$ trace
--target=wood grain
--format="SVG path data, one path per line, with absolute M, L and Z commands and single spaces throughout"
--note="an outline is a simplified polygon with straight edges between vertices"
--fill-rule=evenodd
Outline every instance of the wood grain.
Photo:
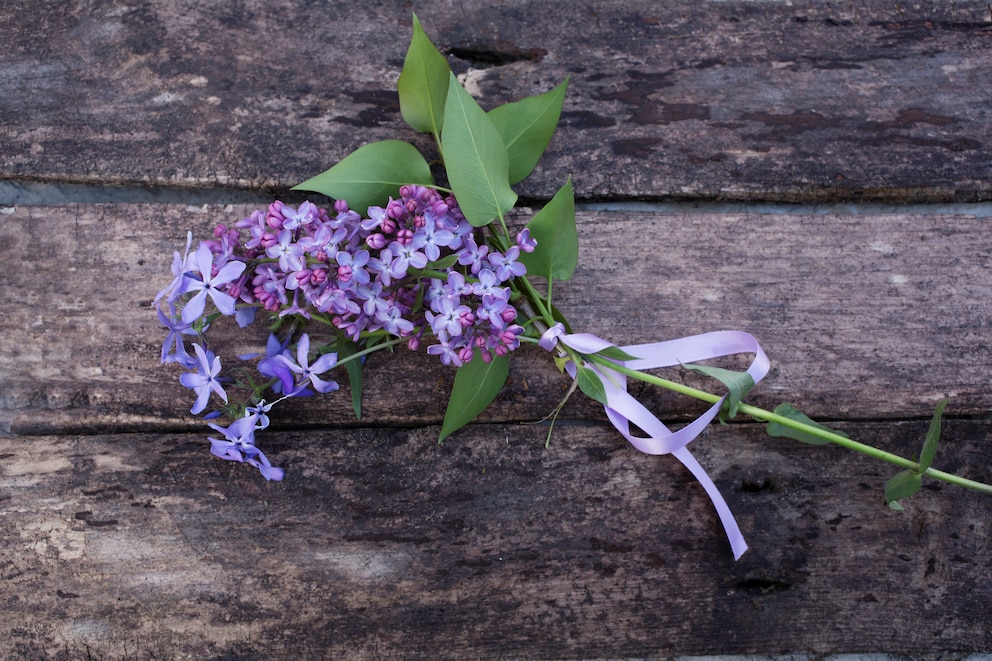
M 856 200 L 969 201 L 990 199 L 988 164 L 992 159 L 992 121 L 987 110 L 992 99 L 992 16 L 985 1 L 900 3 L 878 0 L 851 3 L 730 1 L 645 4 L 633 0 L 578 3 L 470 1 L 413 6 L 436 43 L 485 108 L 547 90 L 571 76 L 562 125 L 540 170 L 518 190 L 527 199 L 549 199 L 570 173 L 580 198 L 688 198 L 803 201 Z M 406 136 L 427 150 L 431 144 L 403 128 L 394 87 L 410 37 L 411 3 L 385 2 L 241 2 L 88 0 L 46 4 L 15 0 L 0 7 L 0 42 L 6 45 L 0 73 L 0 175 L 4 178 L 159 186 L 287 188 L 322 171 L 354 149 L 373 140 Z
M 987 496 L 931 483 L 898 514 L 882 504 L 881 485 L 893 470 L 838 449 L 816 448 L 767 437 L 752 425 L 717 426 L 691 446 L 725 494 L 753 548 L 736 564 L 702 490 L 674 460 L 638 454 L 606 426 L 562 427 L 546 451 L 543 428 L 480 424 L 437 446 L 436 428 L 267 433 L 263 447 L 288 473 L 284 483 L 265 483 L 250 468 L 211 458 L 202 435 L 152 434 L 1 438 L 0 601 L 9 616 L 0 619 L 0 646 L 10 658 L 80 658 L 259 658 L 638 658 L 709 654 L 816 654 L 878 650 L 911 655 L 992 648 L 987 609 L 992 563 Z M 947 424 L 938 464 L 989 481 L 989 422 L 954 420 Z M 923 422 L 843 425 L 843 429 L 893 449 L 926 433 Z
M 772 438 L 751 421 L 711 427 L 690 446 L 732 508 L 752 548 L 736 563 L 704 491 L 677 461 L 638 453 L 607 424 L 601 408 L 578 395 L 568 401 L 547 450 L 545 417 L 569 387 L 542 350 L 527 347 L 515 355 L 505 390 L 476 423 L 435 443 L 454 372 L 406 350 L 368 358 L 363 418 L 355 420 L 347 391 L 278 408 L 258 443 L 287 478 L 268 484 L 252 468 L 214 458 L 175 367 L 158 365 L 162 334 L 150 305 L 189 229 L 200 237 L 249 213 L 248 207 L 111 204 L 0 208 L 0 657 L 15 659 L 238 659 L 242 658 L 467 659 L 662 658 L 705 655 L 884 653 L 941 659 L 991 650 L 992 545 L 988 496 L 928 480 L 900 514 L 885 507 L 881 488 L 896 468 L 847 451 Z M 430 155 L 432 142 L 404 129 L 395 92 L 414 9 L 457 73 L 486 109 L 571 79 L 560 128 L 536 173 L 516 188 L 525 204 L 541 206 L 570 174 L 581 200 L 972 202 L 992 199 L 992 14 L 986 1 L 729 2 L 388 2 L 68 0 L 57 4 L 10 0 L 0 7 L 0 180 L 133 186 L 265 195 L 306 179 L 373 139 L 407 138 Z M 580 268 L 555 299 L 576 328 L 627 345 L 728 328 L 752 332 L 772 359 L 773 370 L 747 399 L 769 409 L 784 400 L 853 437 L 906 457 L 918 452 L 936 401 L 951 398 L 935 467 L 991 483 L 992 243 L 987 220 L 957 213 L 826 214 L 579 212 Z M 267 331 L 216 325 L 211 340 L 224 358 L 258 349 Z M 635 393 L 667 422 L 682 423 L 702 407 L 651 387 Z M 664 375 L 706 389 L 715 384 L 680 369 Z
M 756 405 L 772 407 L 785 400 L 822 419 L 929 417 L 937 400 L 950 396 L 955 414 L 981 414 L 992 408 L 988 383 L 990 307 L 992 242 L 984 220 L 960 216 L 779 216 L 775 215 L 589 213 L 580 215 L 580 267 L 571 283 L 557 288 L 559 305 L 578 330 L 597 334 L 620 344 L 642 343 L 723 329 L 745 330 L 756 336 L 771 358 L 774 370 L 750 397 Z M 230 224 L 249 212 L 249 208 L 189 208 L 178 205 L 85 205 L 47 208 L 21 207 L 0 222 L 0 254 L 7 282 L 0 294 L 0 378 L 4 383 L 0 420 L 15 434 L 170 429 L 189 423 L 190 393 L 178 384 L 179 369 L 158 364 L 163 333 L 150 307 L 156 292 L 168 283 L 172 251 L 182 248 L 188 227 L 204 238 L 217 221 Z M 364 424 L 435 424 L 440 422 L 454 373 L 426 355 L 413 355 L 404 349 L 393 355 L 373 355 L 366 364 Z M 483 418 L 490 421 L 537 420 L 551 412 L 568 386 L 543 351 L 524 348 L 512 363 L 510 384 Z M 346 392 L 287 406 L 283 424 L 299 426 L 356 425 Z M 264 348 L 265 328 L 239 330 L 233 326 L 212 330 L 217 353 L 227 359 Z M 666 419 L 679 420 L 699 410 L 697 404 L 646 387 L 639 394 Z M 576 397 L 563 414 L 567 417 L 602 420 L 601 409 Z M 674 371 L 668 374 L 704 388 L 715 384 Z

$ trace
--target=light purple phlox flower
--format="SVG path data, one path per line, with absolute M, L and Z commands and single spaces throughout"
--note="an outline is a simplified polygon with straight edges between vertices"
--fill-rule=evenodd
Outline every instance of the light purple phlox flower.
M 488 255 L 489 247 L 484 243 L 479 247 L 471 234 L 466 237 L 465 243 L 458 255 L 458 263 L 464 266 L 469 266 L 472 273 L 477 274 L 484 268 L 489 265 Z
M 293 234 L 291 230 L 283 228 L 277 236 L 278 242 L 266 249 L 266 255 L 272 259 L 278 259 L 279 269 L 285 273 L 290 273 L 304 269 L 304 259 L 303 261 L 304 249 L 297 243 L 293 243 Z
M 179 318 L 174 315 L 174 310 L 170 304 L 170 315 L 166 315 L 160 307 L 156 312 L 160 323 L 167 328 L 168 332 L 162 347 L 161 360 L 162 364 L 175 362 L 187 368 L 193 368 L 196 364 L 196 360 L 188 354 L 184 346 L 183 335 L 196 335 L 189 324 L 185 323 Z
M 287 368 L 296 374 L 300 380 L 299 387 L 305 387 L 308 381 L 319 393 L 325 393 L 337 390 L 339 386 L 336 382 L 322 380 L 319 375 L 333 368 L 337 361 L 337 353 L 328 353 L 321 355 L 311 366 L 309 362 L 310 338 L 305 332 L 300 338 L 297 347 L 297 353 L 295 362 L 287 353 L 280 354 L 277 358 Z
M 259 419 L 257 413 L 250 413 L 239 419 L 226 428 L 209 422 L 209 426 L 224 435 L 225 439 L 207 438 L 211 443 L 211 453 L 225 460 L 236 461 L 250 464 L 258 468 L 263 477 L 267 480 L 281 481 L 284 476 L 284 471 L 280 468 L 274 467 L 262 451 L 255 446 L 254 432 L 258 427 Z
M 433 306 L 436 313 L 426 310 L 425 315 L 431 326 L 433 332 L 443 343 L 451 337 L 456 337 L 462 334 L 464 329 L 463 322 L 464 316 L 472 313 L 468 306 L 458 303 L 457 299 L 446 297 L 440 297 L 433 302 Z
M 178 251 L 174 252 L 174 256 L 171 268 L 174 278 L 170 284 L 156 295 L 153 303 L 157 304 L 163 297 L 167 297 L 168 302 L 172 302 L 185 291 L 184 287 L 186 279 L 185 277 L 191 268 L 191 263 L 189 259 L 189 252 L 192 240 L 192 232 L 188 230 L 187 237 L 187 241 L 184 253 L 181 256 Z
M 221 370 L 221 363 L 220 358 L 215 356 L 212 352 L 204 350 L 200 344 L 194 342 L 193 346 L 196 354 L 195 366 L 198 372 L 190 372 L 180 375 L 180 381 L 185 387 L 193 389 L 198 397 L 191 409 L 191 413 L 195 415 L 203 411 L 209 399 L 211 392 L 216 393 L 226 404 L 227 396 L 218 378 Z
M 290 230 L 294 230 L 300 227 L 309 225 L 317 220 L 319 216 L 319 210 L 317 206 L 308 201 L 304 201 L 297 209 L 284 205 L 279 211 L 282 217 L 282 228 Z
M 424 214 L 426 222 L 425 226 L 416 233 L 424 236 L 424 252 L 430 261 L 435 261 L 439 259 L 440 255 L 440 248 L 449 246 L 455 240 L 455 235 L 450 231 L 438 228 L 434 217 L 429 211 Z
M 520 250 L 518 246 L 512 246 L 504 253 L 494 252 L 489 255 L 489 260 L 499 280 L 504 282 L 514 277 L 519 277 L 526 274 L 526 267 L 522 263 L 518 261 Z
M 233 315 L 235 311 L 235 299 L 229 294 L 218 289 L 236 279 L 245 271 L 246 265 L 243 261 L 229 261 L 220 268 L 216 275 L 212 275 L 213 255 L 207 246 L 201 243 L 194 256 L 194 263 L 199 274 L 199 278 L 186 274 L 185 292 L 197 292 L 186 304 L 182 312 L 182 320 L 186 323 L 192 323 L 202 316 L 208 295 L 220 312 L 225 315 Z
M 428 264 L 428 257 L 418 249 L 424 246 L 425 238 L 421 235 L 414 235 L 412 241 L 405 245 L 398 241 L 392 242 L 389 248 L 394 256 L 390 266 L 390 273 L 393 278 L 402 279 L 406 275 L 409 268 L 422 269 Z

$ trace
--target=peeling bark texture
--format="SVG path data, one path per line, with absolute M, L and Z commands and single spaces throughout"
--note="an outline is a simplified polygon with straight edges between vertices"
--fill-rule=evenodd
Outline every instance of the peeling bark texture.
M 437 45 L 485 108 L 548 90 L 572 76 L 561 127 L 541 168 L 519 191 L 525 198 L 548 199 L 570 172 L 579 198 L 686 198 L 800 201 L 973 201 L 990 199 L 992 72 L 992 16 L 986 2 L 809 2 L 555 3 L 535 0 L 494 5 L 487 1 L 429 3 L 377 2 L 125 2 L 121 0 L 51 3 L 41 12 L 34 1 L 14 0 L 0 8 L 0 42 L 6 45 L 0 69 L 0 174 L 9 178 L 202 187 L 287 188 L 320 172 L 362 144 L 403 134 L 428 151 L 431 143 L 404 129 L 394 88 L 409 39 L 413 8 Z

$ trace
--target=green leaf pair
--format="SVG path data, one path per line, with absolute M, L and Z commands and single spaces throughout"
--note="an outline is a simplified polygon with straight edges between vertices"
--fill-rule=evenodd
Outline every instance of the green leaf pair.
M 739 372 L 716 367 L 698 365 L 684 364 L 681 366 L 690 371 L 697 372 L 718 380 L 728 388 L 728 394 L 721 412 L 721 421 L 725 420 L 723 414 L 725 411 L 727 417 L 732 418 L 736 416 L 743 399 L 755 384 L 751 375 L 746 372 Z
M 435 47 L 414 14 L 412 38 L 397 85 L 401 115 L 413 130 L 433 135 L 444 164 L 450 188 L 469 224 L 482 228 L 498 218 L 503 235 L 497 241 L 504 250 L 509 240 L 504 218 L 517 202 L 517 195 L 511 187 L 531 174 L 550 141 L 561 114 L 568 78 L 552 91 L 484 111 L 453 74 L 444 55 Z M 362 146 L 328 170 L 296 186 L 294 190 L 314 191 L 345 202 L 360 213 L 372 206 L 382 206 L 404 185 L 435 186 L 429 163 L 413 145 L 400 140 L 387 140 Z M 552 279 L 569 280 L 577 265 L 578 249 L 571 179 L 527 226 L 538 243 L 538 249 L 520 258 L 529 271 L 548 278 L 547 310 L 554 314 L 550 295 Z M 476 359 L 459 368 L 439 436 L 443 439 L 476 417 L 499 393 L 508 375 L 508 359 L 496 356 L 489 364 Z M 356 413 L 360 415 L 361 375 L 357 362 L 348 362 Z
M 938 403 L 930 424 L 920 456 L 917 468 L 904 470 L 896 474 L 885 483 L 885 499 L 890 508 L 901 511 L 903 507 L 898 501 L 915 494 L 919 491 L 922 485 L 922 476 L 931 465 L 935 456 L 941 429 L 941 417 L 949 400 L 945 399 Z
M 771 436 L 788 438 L 812 445 L 825 445 L 830 443 L 831 441 L 821 436 L 789 427 L 778 422 L 772 422 L 768 424 L 767 433 Z M 776 407 L 772 413 L 798 423 L 808 428 L 825 432 L 844 438 L 849 438 L 845 433 L 831 429 L 814 421 L 800 412 L 792 404 L 784 403 Z

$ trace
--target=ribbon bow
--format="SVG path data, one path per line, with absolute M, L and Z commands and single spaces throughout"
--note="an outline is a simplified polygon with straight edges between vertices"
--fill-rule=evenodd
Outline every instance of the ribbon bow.
M 714 483 L 686 446 L 715 419 L 725 400 L 726 395 L 689 424 L 674 432 L 670 430 L 651 412 L 626 391 L 626 375 L 597 364 L 593 369 L 600 378 L 606 394 L 605 411 L 610 422 L 637 450 L 650 455 L 672 454 L 690 471 L 703 487 L 713 503 L 730 542 L 735 559 L 739 559 L 748 548 L 739 527 L 728 506 Z M 662 342 L 618 347 L 638 359 L 614 362 L 631 369 L 640 370 L 667 367 L 740 353 L 754 353 L 754 358 L 747 371 L 756 384 L 769 372 L 770 363 L 754 337 L 747 333 L 738 331 L 718 331 Z M 614 345 L 592 334 L 567 334 L 560 322 L 543 333 L 539 346 L 551 352 L 560 342 L 579 353 L 594 354 Z M 566 365 L 566 371 L 575 380 L 577 372 L 575 364 L 570 360 Z M 631 422 L 649 436 L 636 436 L 631 432 Z

